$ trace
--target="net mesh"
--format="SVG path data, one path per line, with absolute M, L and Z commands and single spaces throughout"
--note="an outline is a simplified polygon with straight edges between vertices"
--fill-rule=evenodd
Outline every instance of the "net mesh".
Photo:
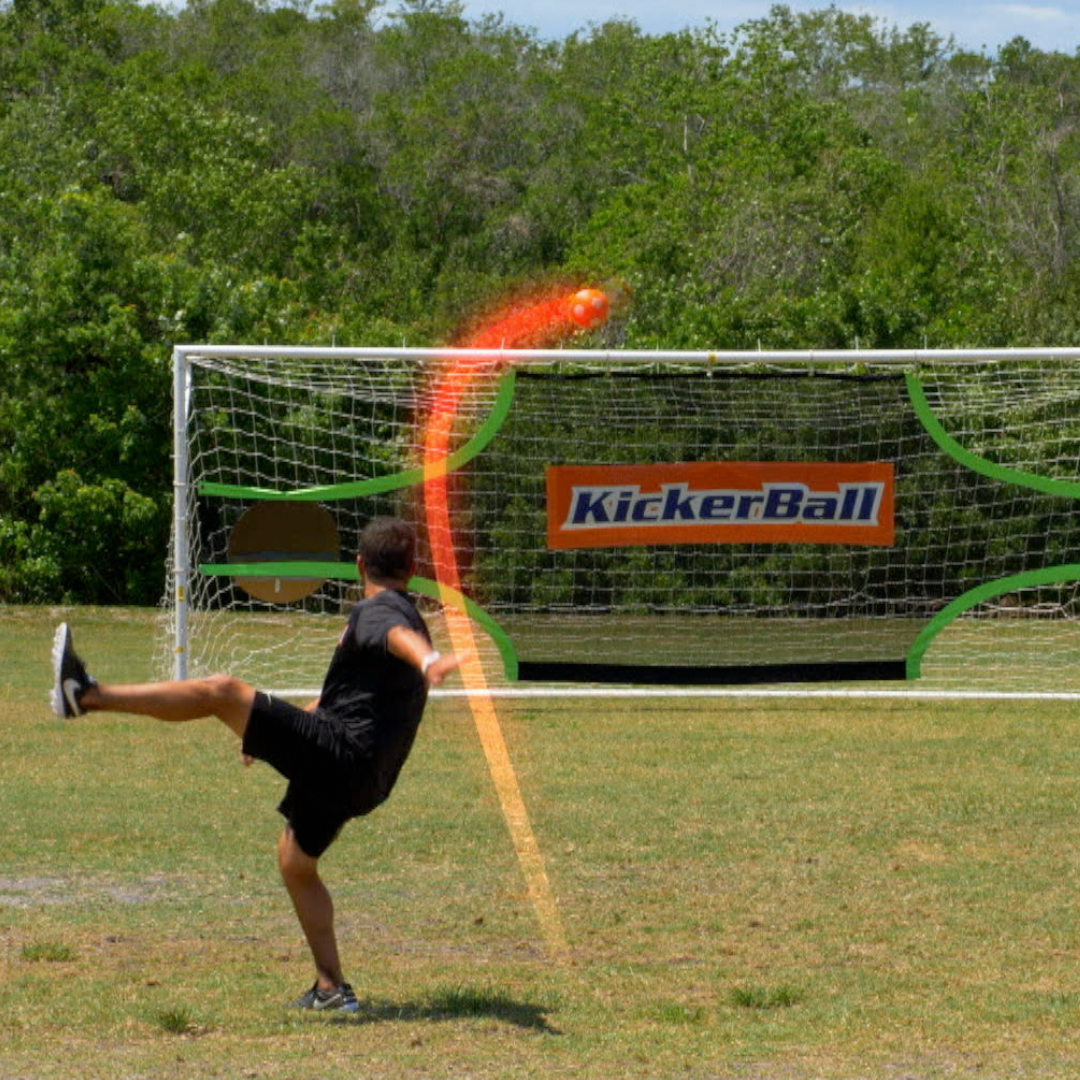
M 463 460 L 447 477 L 453 546 L 462 592 L 502 629 L 485 660 L 495 686 L 506 677 L 508 651 L 524 664 L 574 662 L 702 667 L 789 665 L 921 659 L 921 687 L 1080 692 L 1080 601 L 1075 564 L 1080 563 L 1080 367 L 1070 359 L 981 360 L 976 354 L 951 364 L 769 362 L 756 354 L 746 362 L 641 361 L 607 353 L 602 362 L 552 359 L 459 371 L 449 452 Z M 417 522 L 420 536 L 419 579 L 434 579 L 423 497 L 424 438 L 454 365 L 404 350 L 382 358 L 194 357 L 188 360 L 186 516 L 189 557 L 187 658 L 191 675 L 224 669 L 265 688 L 317 687 L 358 584 L 349 574 L 360 528 L 374 514 L 398 514 Z M 758 543 L 688 544 L 549 550 L 545 471 L 559 464 L 734 462 L 887 462 L 895 466 L 895 539 L 892 546 Z M 337 571 L 302 577 L 303 598 L 279 603 L 272 593 L 285 559 L 302 559 L 307 548 L 272 534 L 248 553 L 236 551 L 237 526 L 254 505 L 279 502 L 276 530 L 288 532 L 297 501 L 323 507 L 338 533 Z M 229 565 L 254 558 L 273 564 L 254 597 Z M 426 598 L 421 604 L 440 637 L 440 604 Z

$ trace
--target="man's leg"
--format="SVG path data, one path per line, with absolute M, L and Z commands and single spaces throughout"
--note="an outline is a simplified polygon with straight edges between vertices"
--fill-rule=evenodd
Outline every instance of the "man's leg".
M 317 986 L 323 990 L 333 990 L 345 983 L 340 963 L 334 927 L 334 913 L 332 899 L 317 871 L 318 860 L 306 854 L 300 847 L 292 828 L 287 824 L 278 842 L 278 861 L 282 878 L 292 900 L 297 915 L 314 960 L 317 976 Z
M 66 623 L 61 623 L 54 638 L 52 659 L 55 682 L 50 701 L 55 713 L 62 718 L 78 717 L 89 711 L 121 712 L 152 717 L 164 721 L 185 721 L 214 716 L 219 718 L 239 736 L 244 737 L 256 695 L 254 688 L 232 676 L 220 675 L 189 681 L 170 681 L 136 684 L 101 685 L 89 675 L 83 662 L 74 651 L 70 629 Z
M 83 691 L 79 698 L 79 706 L 87 712 L 96 711 L 119 712 L 146 716 L 169 722 L 185 721 L 214 716 L 219 718 L 240 737 L 245 733 L 255 696 L 255 688 L 228 675 L 216 675 L 204 679 L 136 684 L 95 684 Z

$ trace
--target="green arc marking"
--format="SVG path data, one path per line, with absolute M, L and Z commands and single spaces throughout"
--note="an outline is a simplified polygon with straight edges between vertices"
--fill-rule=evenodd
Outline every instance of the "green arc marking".
M 920 380 L 908 372 L 905 377 L 909 398 L 922 425 L 940 449 L 959 463 L 977 473 L 1002 482 L 1028 488 L 1059 497 L 1080 498 L 1080 483 L 1048 477 L 998 464 L 968 450 L 949 434 L 933 412 Z M 961 614 L 980 604 L 1018 589 L 1080 580 L 1080 565 L 1072 564 L 1025 572 L 982 584 L 960 595 L 938 612 L 920 632 L 908 653 L 906 664 L 906 676 L 908 680 L 920 677 L 923 657 L 934 638 Z
M 1056 479 L 997 464 L 964 448 L 953 436 L 949 435 L 932 410 L 920 380 L 909 372 L 905 377 L 909 396 L 918 418 L 935 443 L 950 457 L 975 472 L 1000 481 L 1037 490 L 1044 493 L 1063 497 L 1080 498 L 1080 482 Z
M 307 561 L 203 564 L 198 567 L 200 573 L 209 576 L 293 580 L 324 580 L 330 578 L 349 581 L 359 581 L 359 574 L 356 563 Z M 500 655 L 506 680 L 514 682 L 518 680 L 518 659 L 510 637 L 500 624 L 478 604 L 457 590 L 425 578 L 412 577 L 407 585 L 411 591 L 456 608 L 480 626 L 491 637 Z
M 246 499 L 297 501 L 333 501 L 364 497 L 412 486 L 456 470 L 478 455 L 491 441 L 505 420 L 513 403 L 515 388 L 515 374 L 513 369 L 507 369 L 500 378 L 496 399 L 488 416 L 473 436 L 457 450 L 430 468 L 419 466 L 396 473 L 347 483 L 304 488 L 289 491 L 212 482 L 201 483 L 197 489 L 200 495 Z
M 429 579 L 414 578 L 409 581 L 409 588 L 418 593 L 462 611 L 485 631 L 495 644 L 502 660 L 505 679 L 511 682 L 517 682 L 519 673 L 518 658 L 510 637 L 500 624 L 487 612 L 475 602 L 457 590 Z
M 918 635 L 909 651 L 906 662 L 906 678 L 910 680 L 920 678 L 922 660 L 931 642 L 949 624 L 963 613 L 980 604 L 1019 589 L 1080 580 L 1080 564 L 1070 564 L 1021 573 L 985 583 L 960 595 L 934 616 Z

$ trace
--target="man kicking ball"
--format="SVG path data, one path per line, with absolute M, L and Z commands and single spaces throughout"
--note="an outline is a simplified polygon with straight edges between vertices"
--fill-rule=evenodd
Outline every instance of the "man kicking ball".
M 461 661 L 434 650 L 426 625 L 405 590 L 414 568 L 416 539 L 412 526 L 396 518 L 375 518 L 361 533 L 357 563 L 363 583 L 363 599 L 354 608 L 331 660 L 320 696 L 305 709 L 272 697 L 227 674 L 186 681 L 106 685 L 93 680 L 74 651 L 68 624 L 59 626 L 53 647 L 54 687 L 50 703 L 59 717 L 70 718 L 97 711 L 143 715 L 167 722 L 217 717 L 241 738 L 243 761 L 265 760 L 289 781 L 279 810 L 287 821 L 277 847 L 279 868 L 314 959 L 317 980 L 293 1005 L 306 1009 L 356 1013 L 359 1004 L 342 972 L 334 927 L 332 898 L 318 873 L 318 862 L 347 820 L 370 812 L 388 797 L 411 748 L 425 706 L 428 688 L 439 684 Z

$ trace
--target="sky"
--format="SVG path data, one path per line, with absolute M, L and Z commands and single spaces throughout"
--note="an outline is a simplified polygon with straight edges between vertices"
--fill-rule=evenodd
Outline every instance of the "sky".
M 994 0 L 884 0 L 868 3 L 847 3 L 837 0 L 836 7 L 853 14 L 868 15 L 886 25 L 906 29 L 915 23 L 927 23 L 943 37 L 953 36 L 960 47 L 992 53 L 1016 36 L 1022 36 L 1041 50 L 1074 53 L 1080 45 L 1080 0 L 1043 0 L 1036 2 L 998 2 Z M 634 20 L 644 33 L 652 35 L 705 25 L 711 19 L 721 30 L 730 31 L 742 22 L 767 16 L 773 0 L 538 0 L 464 0 L 464 15 L 471 19 L 500 12 L 508 22 L 537 30 L 542 38 L 561 39 L 574 32 L 619 16 Z M 786 1 L 794 12 L 828 8 L 829 0 L 816 2 Z

